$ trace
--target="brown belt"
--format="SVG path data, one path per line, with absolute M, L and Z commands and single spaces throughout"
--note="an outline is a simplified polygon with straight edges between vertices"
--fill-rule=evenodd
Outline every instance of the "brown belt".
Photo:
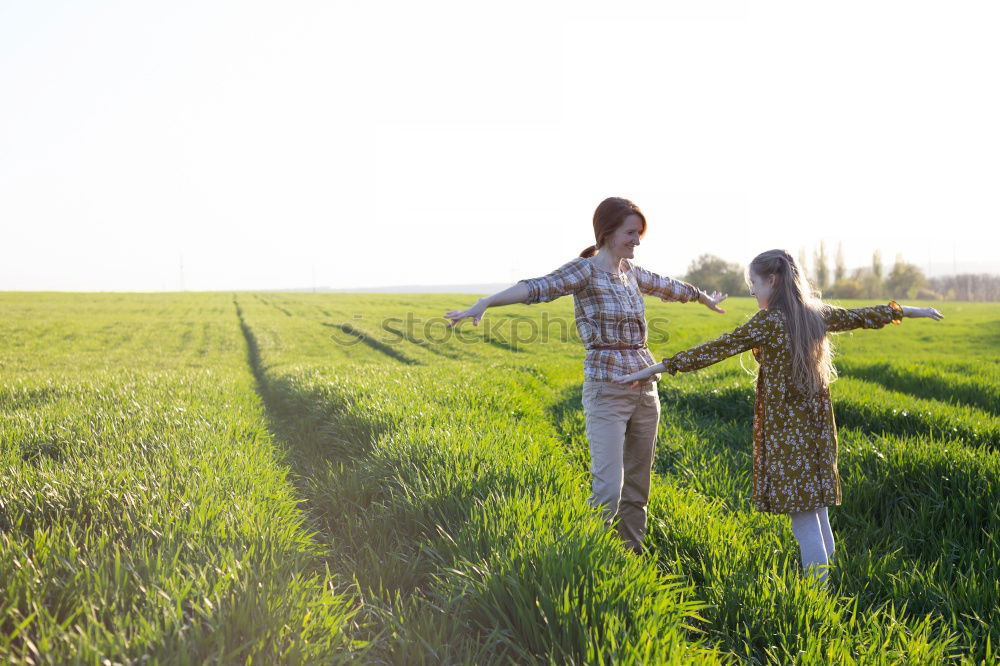
M 640 345 L 623 345 L 601 346 L 593 346 L 587 349 L 589 350 L 636 350 L 648 348 L 646 344 L 642 344 Z

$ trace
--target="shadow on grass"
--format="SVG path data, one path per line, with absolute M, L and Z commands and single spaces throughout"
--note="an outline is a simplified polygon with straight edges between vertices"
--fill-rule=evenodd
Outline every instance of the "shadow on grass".
M 454 360 L 465 358 L 462 354 L 452 351 L 442 344 L 419 339 L 415 337 L 410 333 L 383 323 L 382 328 L 386 331 L 406 340 L 410 343 L 420 347 L 425 350 L 444 357 Z
M 971 424 L 963 420 L 938 413 L 901 410 L 885 403 L 860 401 L 847 397 L 834 398 L 832 402 L 837 426 L 851 427 L 874 437 L 885 435 L 914 436 L 961 440 L 964 444 L 975 446 L 984 445 L 994 448 L 1000 447 L 1000 434 L 989 424 Z M 665 409 L 676 408 L 684 411 L 700 419 L 720 419 L 724 421 L 742 421 L 752 425 L 754 405 L 754 388 L 747 386 L 722 386 L 700 391 L 684 390 L 669 386 L 660 388 L 661 401 Z
M 845 500 L 839 510 L 843 518 L 859 532 L 875 537 L 876 544 L 883 538 L 908 559 L 925 561 L 928 565 L 944 558 L 949 567 L 959 561 L 983 563 L 982 555 L 996 548 L 995 534 L 1000 527 L 994 505 L 984 498 L 1000 496 L 1000 485 L 994 465 L 973 465 L 950 457 L 946 448 L 938 450 L 939 443 L 926 443 L 923 451 L 916 452 L 898 446 L 893 450 L 875 445 L 852 451 L 850 469 L 844 470 Z
M 976 464 L 971 453 L 958 460 L 949 454 L 945 442 L 924 443 L 920 452 L 906 447 L 864 447 L 852 453 L 850 467 L 841 466 L 844 477 L 844 503 L 830 514 L 846 557 L 833 572 L 842 589 L 850 589 L 859 599 L 859 609 L 875 609 L 885 604 L 907 602 L 906 613 L 914 618 L 928 614 L 945 617 L 977 660 L 988 635 L 993 645 L 1000 643 L 1000 608 L 996 603 L 996 581 L 1000 576 L 1000 546 L 997 541 L 1000 525 L 994 502 L 986 499 L 1000 496 L 1000 477 L 994 464 Z
M 350 344 L 354 344 L 360 342 L 377 351 L 382 353 L 399 362 L 410 365 L 423 365 L 420 362 L 409 357 L 388 345 L 372 338 L 367 334 L 348 323 L 340 324 L 336 324 L 325 322 L 320 322 L 323 326 L 336 329 L 356 340 Z
M 278 310 L 287 316 L 292 317 L 293 315 L 290 311 L 268 300 L 263 297 L 258 295 L 254 295 L 257 300 L 263 304 Z
M 484 336 L 483 341 L 502 350 L 518 353 L 525 353 L 525 350 L 519 347 L 515 342 L 502 338 L 489 336 Z
M 73 395 L 73 391 L 61 386 L 46 385 L 48 386 L 23 387 L 19 386 L 0 386 L 0 409 L 4 412 L 13 412 L 19 410 L 32 410 L 39 409 L 46 405 L 57 401 L 67 396 Z
M 891 390 L 930 400 L 935 400 L 948 404 L 960 404 L 976 408 L 1000 417 L 1000 392 L 993 386 L 972 380 L 956 381 L 946 376 L 929 372 L 917 372 L 889 363 L 842 363 L 840 369 L 841 375 L 873 382 Z
M 1000 434 L 995 425 L 988 423 L 972 423 L 964 419 L 930 411 L 921 412 L 897 408 L 888 403 L 841 398 L 833 400 L 837 426 L 854 428 L 872 436 L 893 435 L 908 437 L 923 437 L 958 441 L 971 447 L 986 446 L 995 450 L 1000 449 Z
M 287 316 L 292 318 L 293 314 L 285 308 L 274 303 L 269 303 L 272 307 L 278 310 Z

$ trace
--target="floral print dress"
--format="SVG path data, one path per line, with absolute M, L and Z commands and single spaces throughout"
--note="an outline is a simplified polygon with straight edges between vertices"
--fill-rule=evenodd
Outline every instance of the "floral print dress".
M 753 470 L 753 504 L 757 510 L 770 513 L 793 513 L 809 511 L 841 503 L 841 487 L 837 463 L 837 438 L 833 411 L 828 388 L 809 396 L 795 387 L 792 381 L 791 351 L 784 314 L 779 310 L 760 310 L 754 317 L 731 333 L 663 360 L 665 370 L 671 374 L 702 368 L 751 349 L 759 364 L 754 415 Z M 902 309 L 893 301 L 886 305 L 853 309 L 825 306 L 823 314 L 829 333 L 859 328 L 881 328 L 891 322 L 900 324 Z

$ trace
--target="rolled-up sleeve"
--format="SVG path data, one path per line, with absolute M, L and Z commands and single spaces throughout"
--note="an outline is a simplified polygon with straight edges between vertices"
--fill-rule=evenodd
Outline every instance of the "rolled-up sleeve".
M 644 294 L 655 296 L 667 301 L 687 302 L 697 300 L 700 294 L 699 290 L 691 284 L 660 275 L 636 265 L 632 264 L 639 290 Z
M 591 277 L 591 272 L 588 260 L 581 257 L 577 257 L 545 276 L 520 280 L 518 284 L 524 283 L 527 287 L 529 294 L 524 304 L 532 304 L 542 302 L 549 302 L 563 296 L 576 293 L 586 287 Z

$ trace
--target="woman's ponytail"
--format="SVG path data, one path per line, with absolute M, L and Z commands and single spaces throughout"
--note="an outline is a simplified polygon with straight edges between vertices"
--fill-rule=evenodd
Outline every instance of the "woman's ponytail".
M 587 258 L 592 256 L 596 254 L 597 250 L 597 245 L 591 245 L 582 251 L 579 255 L 579 257 Z

